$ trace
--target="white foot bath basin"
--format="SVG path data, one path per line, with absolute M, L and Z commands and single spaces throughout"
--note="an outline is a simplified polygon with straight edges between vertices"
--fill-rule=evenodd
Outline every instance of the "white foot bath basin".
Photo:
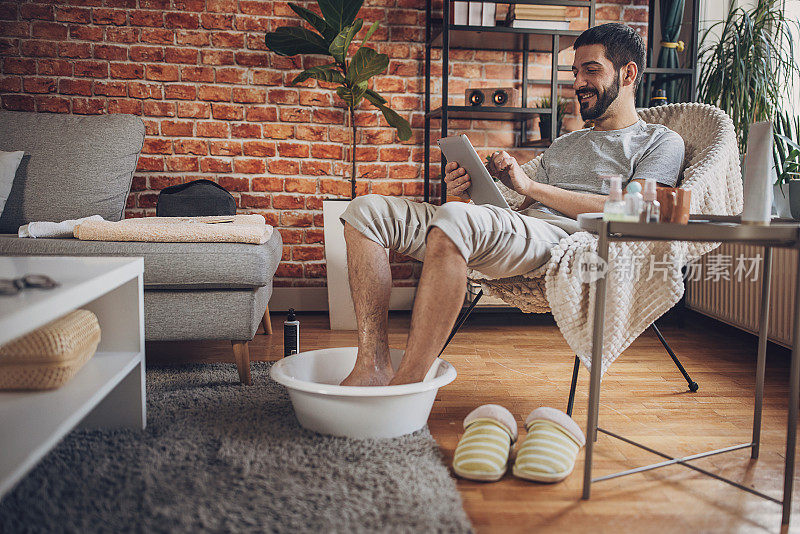
M 349 375 L 356 361 L 357 347 L 342 347 L 304 352 L 287 357 L 275 363 L 270 372 L 272 379 L 287 387 L 297 418 L 302 426 L 316 432 L 359 439 L 398 437 L 418 430 L 426 424 L 438 389 L 452 382 L 456 377 L 455 367 L 439 357 L 433 364 L 423 382 L 393 386 L 359 387 L 338 385 L 342 380 Z M 390 348 L 393 367 L 397 369 L 405 351 Z

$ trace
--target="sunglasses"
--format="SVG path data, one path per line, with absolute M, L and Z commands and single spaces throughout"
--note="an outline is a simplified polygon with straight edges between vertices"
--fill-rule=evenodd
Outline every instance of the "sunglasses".
M 0 279 L 0 295 L 15 295 L 27 288 L 33 288 L 50 289 L 58 286 L 59 283 L 44 275 L 31 274 L 15 279 Z

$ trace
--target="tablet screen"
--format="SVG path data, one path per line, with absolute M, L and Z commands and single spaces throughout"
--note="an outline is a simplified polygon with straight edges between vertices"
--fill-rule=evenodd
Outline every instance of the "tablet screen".
M 474 203 L 479 205 L 488 204 L 510 209 L 508 204 L 466 135 L 462 134 L 439 139 L 438 143 L 447 161 L 454 161 L 464 168 L 470 177 L 471 184 L 467 192 Z

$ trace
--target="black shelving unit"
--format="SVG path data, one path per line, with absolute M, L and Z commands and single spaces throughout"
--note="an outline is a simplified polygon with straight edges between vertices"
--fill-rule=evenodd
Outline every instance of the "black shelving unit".
M 509 121 L 519 122 L 520 139 L 525 139 L 527 121 L 537 115 L 557 116 L 558 86 L 567 82 L 558 79 L 558 71 L 571 71 L 571 66 L 558 66 L 558 52 L 572 46 L 581 31 L 559 30 L 525 29 L 500 26 L 473 26 L 455 25 L 450 23 L 451 0 L 444 0 L 442 19 L 433 19 L 432 0 L 426 1 L 425 93 L 424 158 L 424 201 L 430 202 L 430 128 L 432 119 L 441 119 L 441 137 L 448 136 L 448 119 L 467 119 Z M 449 54 L 450 49 L 492 50 L 497 51 L 522 51 L 521 108 L 494 108 L 450 105 L 448 96 Z M 530 52 L 539 53 L 550 53 L 552 58 L 551 79 L 544 82 L 551 85 L 551 109 L 527 107 L 528 85 L 541 80 L 529 80 L 528 75 L 528 60 Z M 442 48 L 442 106 L 431 111 L 430 96 L 431 52 L 433 48 Z M 589 26 L 593 26 L 595 19 L 595 0 L 487 0 L 495 3 L 537 5 L 577 6 L 589 8 Z M 557 121 L 551 120 L 550 140 L 556 137 Z M 446 187 L 442 178 L 440 200 L 443 205 L 446 198 Z M 441 167 L 446 164 L 442 156 Z
M 558 65 L 558 52 L 572 45 L 581 31 L 528 29 L 517 28 L 455 25 L 450 23 L 451 0 L 444 0 L 442 19 L 433 19 L 431 0 L 426 1 L 425 91 L 424 158 L 424 201 L 430 201 L 430 128 L 432 119 L 441 119 L 441 137 L 448 136 L 448 120 L 453 119 L 512 121 L 519 123 L 520 140 L 526 138 L 527 121 L 538 115 L 556 116 L 558 86 L 573 84 L 572 80 L 558 80 L 558 72 L 571 72 L 571 65 Z M 521 108 L 494 108 L 450 105 L 448 91 L 449 65 L 449 51 L 459 49 L 509 51 L 522 51 Z M 689 43 L 686 49 L 687 62 L 684 68 L 670 69 L 647 67 L 644 72 L 642 105 L 647 105 L 656 76 L 689 79 L 688 101 L 697 101 L 697 54 L 699 46 L 699 0 L 691 0 L 690 22 Z M 442 48 L 442 106 L 431 111 L 430 96 L 431 52 L 433 48 Z M 589 27 L 595 25 L 595 0 L 487 0 L 494 3 L 511 4 L 576 6 L 589 8 Z M 550 79 L 528 79 L 528 58 L 531 53 L 551 53 L 552 66 Z M 550 84 L 551 109 L 527 108 L 528 86 L 532 84 Z M 647 65 L 651 65 L 657 48 L 654 32 L 657 0 L 649 0 L 648 43 Z M 551 120 L 550 140 L 556 138 L 557 120 Z M 530 147 L 545 147 L 550 143 L 545 140 L 525 144 Z M 440 202 L 445 203 L 446 189 L 442 178 Z
M 688 17 L 684 14 L 684 28 L 687 17 L 690 21 L 690 28 L 687 33 L 690 40 L 684 51 L 686 63 L 684 68 L 669 68 L 647 67 L 644 71 L 644 78 L 642 82 L 642 92 L 639 104 L 643 107 L 647 107 L 657 75 L 664 79 L 676 78 L 681 79 L 688 79 L 688 101 L 698 101 L 698 79 L 697 60 L 699 48 L 699 22 L 700 0 L 692 0 L 686 3 L 686 7 L 691 6 L 692 11 Z M 648 0 L 648 50 L 647 65 L 652 65 L 661 45 L 655 43 L 655 21 L 657 0 Z

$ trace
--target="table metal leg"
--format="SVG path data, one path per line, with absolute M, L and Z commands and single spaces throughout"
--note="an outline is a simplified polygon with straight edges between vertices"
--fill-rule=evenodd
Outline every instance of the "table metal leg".
M 751 455 L 751 459 L 757 459 L 759 455 L 764 385 L 765 365 L 769 319 L 772 255 L 771 247 L 765 247 L 762 269 L 762 291 L 760 315 L 758 352 L 756 374 L 753 431 Z
M 800 281 L 797 281 L 795 291 L 793 337 L 790 376 L 790 387 L 785 465 L 784 480 L 783 502 L 782 525 L 788 526 L 790 521 L 795 461 L 795 452 L 797 432 L 798 412 L 798 403 L 800 399 L 800 362 L 797 355 L 800 351 Z M 800 262 L 800 250 L 798 250 L 798 259 Z
M 595 302 L 593 321 L 592 350 L 592 357 L 588 408 L 583 493 L 583 499 L 589 499 L 591 494 L 593 449 L 596 440 L 599 404 L 604 326 L 604 320 L 607 278 L 610 274 L 607 269 L 605 275 L 596 281 Z M 607 222 L 603 221 L 600 226 L 598 240 L 598 255 L 602 260 L 607 262 L 609 245 L 608 241 Z

